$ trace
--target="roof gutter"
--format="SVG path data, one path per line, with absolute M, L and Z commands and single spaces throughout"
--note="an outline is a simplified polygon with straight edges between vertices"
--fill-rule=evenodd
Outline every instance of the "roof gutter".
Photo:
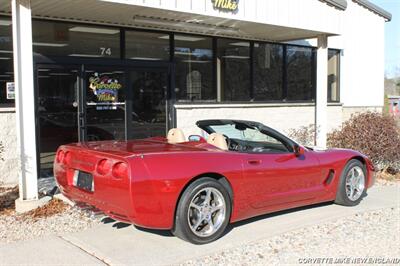
M 374 4 L 367 0 L 354 0 L 352 1 L 366 8 L 382 17 L 386 19 L 386 21 L 391 21 L 392 17 L 392 14 L 378 6 Z
M 326 3 L 327 3 L 327 4 L 332 6 L 336 8 L 341 10 L 345 10 L 347 7 L 347 1 L 345 0 L 319 0 Z

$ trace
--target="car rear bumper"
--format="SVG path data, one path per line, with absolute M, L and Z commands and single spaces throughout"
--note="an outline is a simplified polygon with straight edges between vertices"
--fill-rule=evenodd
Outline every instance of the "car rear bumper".
M 60 190 L 62 194 L 75 203 L 79 206 L 89 206 L 95 209 L 99 210 L 108 216 L 114 219 L 122 222 L 131 223 L 135 223 L 135 217 L 133 214 L 126 211 L 126 207 L 119 206 L 113 203 L 108 200 L 103 199 L 96 195 L 96 192 L 90 193 L 92 192 L 87 192 L 75 187 L 71 186 L 65 186 L 59 185 Z

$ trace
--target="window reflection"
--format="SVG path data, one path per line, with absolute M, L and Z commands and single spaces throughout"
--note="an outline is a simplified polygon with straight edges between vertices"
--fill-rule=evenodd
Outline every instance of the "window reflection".
M 254 46 L 254 101 L 263 101 L 282 100 L 282 95 L 283 67 L 282 69 L 283 61 L 283 47 L 282 45 L 263 43 L 255 43 Z
M 12 93 L 12 85 L 14 80 L 13 69 L 13 54 L 12 37 L 12 33 L 11 18 L 0 18 L 0 80 L 0 105 L 5 106 L 14 106 L 14 98 L 15 94 Z
M 155 33 L 139 31 L 125 31 L 125 40 L 126 50 L 125 55 L 127 59 L 140 60 L 149 60 L 153 61 L 164 60 L 169 60 L 170 52 L 169 35 L 164 33 Z
M 328 52 L 328 102 L 339 102 L 339 66 L 340 54 L 340 50 L 329 49 Z
M 40 170 L 41 176 L 47 176 L 52 175 L 52 170 L 55 153 L 57 148 L 61 145 L 79 141 L 78 140 L 77 113 L 77 98 L 78 80 L 77 82 L 78 72 L 76 69 L 68 69 L 67 67 L 63 69 L 51 68 L 39 68 L 37 73 L 38 83 L 38 102 L 40 149 Z
M 287 100 L 292 101 L 315 101 L 315 60 L 313 48 L 294 46 L 287 45 L 287 60 Z
M 67 56 L 74 57 L 120 58 L 120 32 L 118 28 L 109 28 L 98 26 L 86 26 L 82 25 L 56 22 L 33 21 L 32 27 L 33 41 L 33 50 L 35 55 Z
M 176 78 L 176 89 L 177 99 L 182 102 L 185 101 L 216 101 L 216 94 L 213 85 L 213 61 L 212 38 L 200 36 L 174 35 L 175 45 Z
M 168 83 L 167 73 L 163 71 L 154 71 L 132 70 L 128 72 L 130 83 L 129 89 L 132 91 L 132 122 L 131 120 L 132 130 L 127 137 L 134 139 L 156 136 L 162 136 L 166 135 L 166 122 L 167 124 L 166 115 L 166 94 Z
M 86 107 L 87 135 L 87 139 L 91 141 L 105 139 L 125 139 L 125 134 L 125 76 L 123 71 L 113 69 L 113 70 L 98 69 L 94 70 L 88 70 L 86 72 Z M 98 128 L 105 132 L 99 139 Z
M 218 95 L 218 99 L 224 101 L 246 101 L 250 100 L 250 42 L 236 40 L 218 39 L 217 46 L 217 61 Z

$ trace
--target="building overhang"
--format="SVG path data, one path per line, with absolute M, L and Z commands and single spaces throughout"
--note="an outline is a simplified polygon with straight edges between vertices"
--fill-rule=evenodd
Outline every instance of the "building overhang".
M 237 10 L 233 12 L 216 9 L 213 5 L 213 0 L 200 0 L 195 3 L 191 1 L 140 1 L 118 0 L 31 0 L 32 14 L 34 18 L 79 22 L 137 28 L 150 29 L 228 37 L 278 42 L 282 42 L 294 40 L 315 38 L 320 35 L 332 36 L 341 34 L 343 12 L 348 6 L 347 0 L 291 1 L 281 1 L 277 0 L 265 1 L 239 1 Z M 387 21 L 391 20 L 391 14 L 379 7 L 366 0 L 351 0 L 380 16 Z M 11 15 L 10 0 L 0 0 L 0 14 Z
M 309 14 L 303 12 L 297 14 L 299 6 L 279 1 L 258 1 L 259 6 L 251 6 L 253 11 L 249 11 L 250 6 L 244 4 L 256 1 L 239 1 L 239 8 L 236 13 L 220 11 L 213 8 L 211 0 L 198 1 L 206 4 L 201 8 L 179 6 L 178 3 L 187 3 L 191 1 L 156 1 L 144 4 L 143 0 L 132 5 L 132 1 L 120 0 L 31 0 L 32 17 L 34 18 L 108 25 L 179 32 L 247 39 L 280 42 L 314 38 L 320 35 L 332 36 L 340 34 L 341 16 L 342 11 L 336 10 L 319 1 L 311 1 L 313 9 L 319 9 L 326 14 L 324 21 L 320 21 L 322 16 Z M 10 0 L 0 0 L 0 13 L 10 16 Z M 266 11 L 260 13 L 257 9 L 262 9 Z M 163 6 L 162 3 L 170 3 Z M 159 4 L 150 4 L 155 2 Z M 172 2 L 176 4 L 171 6 Z
M 332 6 L 341 10 L 345 10 L 347 7 L 347 1 L 345 0 L 319 0 L 322 2 L 328 3 L 327 4 Z
M 392 17 L 391 13 L 378 6 L 367 0 L 351 0 L 354 2 L 362 6 L 372 12 L 382 17 L 387 21 L 390 21 Z M 342 10 L 346 10 L 348 3 L 347 5 L 347 0 L 320 0 L 318 1 L 324 2 L 338 9 Z
M 352 1 L 366 8 L 372 12 L 382 17 L 387 21 L 390 21 L 392 18 L 392 14 L 378 6 L 367 0 L 354 0 Z

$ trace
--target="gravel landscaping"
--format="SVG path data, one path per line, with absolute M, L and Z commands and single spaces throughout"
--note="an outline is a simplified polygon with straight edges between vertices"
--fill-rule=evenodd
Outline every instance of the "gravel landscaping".
M 11 210 L 3 211 L 0 214 L 0 243 L 8 243 L 21 240 L 25 240 L 52 235 L 58 235 L 69 232 L 77 232 L 91 227 L 101 222 L 100 219 L 94 216 L 92 212 L 83 210 L 76 207 L 72 207 L 61 202 L 53 200 L 50 204 L 26 214 L 20 215 Z
M 180 265 L 256 265 L 289 264 L 366 264 L 355 260 L 368 258 L 377 259 L 374 264 L 387 264 L 384 262 L 391 262 L 396 265 L 400 264 L 400 207 L 359 214 L 346 218 L 293 231 L 268 239 L 255 242 L 208 256 L 187 261 Z M 385 261 L 388 259 L 395 259 L 395 261 Z
M 183 265 L 207 265 L 222 264 L 245 265 L 279 263 L 298 263 L 300 258 L 359 256 L 400 256 L 400 210 L 396 208 L 357 215 L 349 218 L 295 231 L 266 240 L 252 243 L 242 247 L 226 251 L 183 263 Z M 8 203 L 1 199 L 3 208 L 0 208 L 0 243 L 6 243 L 37 238 L 52 235 L 60 235 L 70 232 L 76 232 L 84 230 L 101 223 L 101 218 L 90 211 L 68 205 L 58 200 L 53 200 L 47 205 L 29 213 L 21 215 L 16 214 L 12 206 L 8 206 L 18 195 L 18 190 L 12 189 L 11 199 Z M 378 179 L 375 186 L 390 186 L 399 184 L 398 181 Z M 4 193 L 4 188 L 0 193 Z

